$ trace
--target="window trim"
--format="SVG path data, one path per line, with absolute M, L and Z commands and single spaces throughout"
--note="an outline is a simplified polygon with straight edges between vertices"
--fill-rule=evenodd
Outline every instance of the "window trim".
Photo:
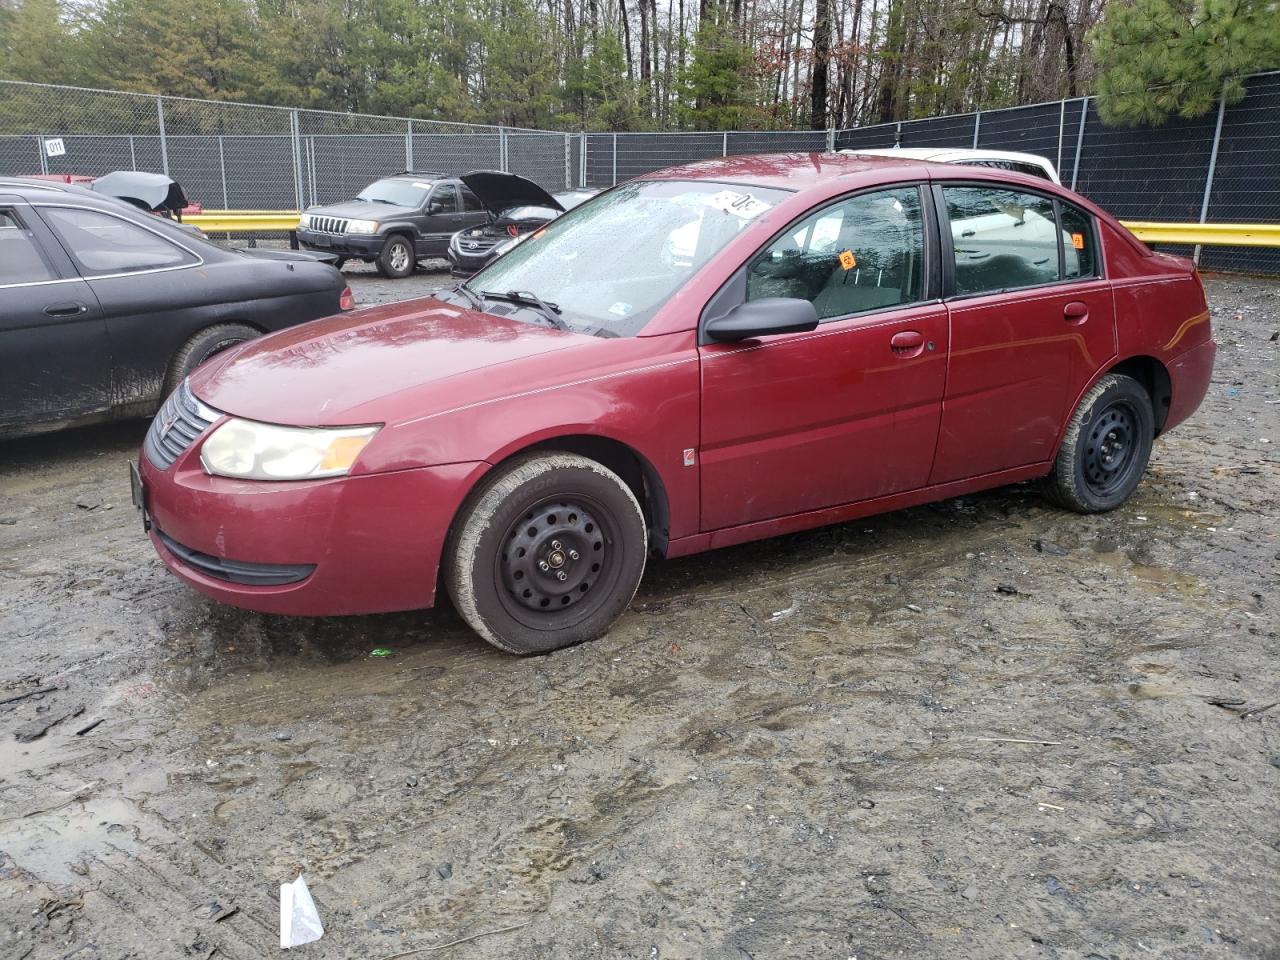
M 429 216 L 444 216 L 457 215 L 463 213 L 463 203 L 459 185 L 449 182 L 438 182 L 430 192 L 423 209 Z M 454 201 L 454 209 L 430 213 L 431 205 L 437 198 L 437 194 L 442 194 L 450 190 Z
M 1065 278 L 1065 250 L 1062 238 L 1060 203 L 1069 203 L 1056 194 L 1023 186 L 992 181 L 957 180 L 948 178 L 931 182 L 931 191 L 938 221 L 943 284 L 942 299 L 948 303 L 998 295 L 1015 295 L 1023 291 L 1043 290 L 1050 287 L 1091 282 L 1106 278 L 1104 260 L 1098 240 L 1096 218 L 1075 204 L 1070 204 L 1088 218 L 1096 256 L 1096 270 L 1094 276 Z M 1058 278 L 1043 283 L 963 294 L 956 292 L 954 239 L 943 190 L 949 187 L 963 187 L 985 189 L 1002 189 L 1017 193 L 1025 193 L 1048 200 L 1053 204 L 1058 256 Z
M 922 299 L 819 319 L 819 327 L 837 322 L 882 314 L 896 310 L 915 308 L 941 303 L 943 287 L 939 270 L 941 258 L 937 253 L 938 222 L 926 181 L 913 180 L 892 183 L 883 183 L 857 189 L 826 200 L 803 211 L 770 236 L 747 256 L 720 288 L 708 299 L 700 314 L 697 329 L 697 341 L 700 346 L 713 343 L 705 334 L 705 329 L 710 320 L 747 301 L 747 267 L 778 240 L 794 231 L 799 224 L 833 207 L 861 196 L 898 190 L 916 189 L 920 205 L 923 258 L 922 272 L 923 276 Z
M 126 217 L 115 212 L 92 207 L 69 203 L 47 203 L 39 201 L 31 205 L 44 220 L 39 211 L 46 208 L 68 209 L 100 214 L 130 224 L 156 236 L 160 241 L 180 249 L 194 258 L 194 262 L 170 266 L 145 268 L 137 270 L 112 273 L 86 273 L 75 256 L 68 248 L 52 225 L 46 224 L 51 234 L 69 259 L 81 279 L 88 281 L 140 276 L 195 268 L 205 265 L 205 260 L 196 251 L 175 239 L 167 236 L 136 220 Z

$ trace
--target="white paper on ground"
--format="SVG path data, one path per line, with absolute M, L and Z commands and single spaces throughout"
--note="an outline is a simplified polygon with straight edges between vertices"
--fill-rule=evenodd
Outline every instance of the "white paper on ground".
M 322 937 L 324 931 L 313 900 L 303 878 L 299 876 L 293 883 L 281 885 L 280 917 L 281 923 L 281 948 L 289 948 L 316 941 Z

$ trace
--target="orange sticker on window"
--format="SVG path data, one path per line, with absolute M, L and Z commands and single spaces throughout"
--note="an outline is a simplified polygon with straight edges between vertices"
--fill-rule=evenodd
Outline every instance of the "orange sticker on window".
M 839 255 L 839 261 L 844 270 L 849 270 L 854 268 L 858 264 L 854 255 L 850 250 L 844 250 Z
M 1079 250 L 1083 250 L 1085 245 L 1084 241 L 1084 237 L 1082 233 L 1074 233 L 1071 235 L 1073 248 Z

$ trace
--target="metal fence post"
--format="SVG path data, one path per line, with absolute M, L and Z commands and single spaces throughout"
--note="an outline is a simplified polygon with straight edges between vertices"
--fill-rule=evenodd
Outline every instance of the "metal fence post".
M 1060 110 L 1059 131 L 1057 149 L 1057 160 L 1055 169 L 1059 171 L 1059 177 L 1062 166 L 1062 156 L 1065 122 L 1065 98 L 1060 101 Z
M 300 129 L 297 109 L 289 110 L 291 148 L 292 154 L 296 209 L 300 210 L 304 209 L 303 199 L 302 178 L 303 174 L 302 165 Z
M 1087 96 L 1083 98 L 1080 117 L 1070 189 L 1075 190 L 1077 184 L 1078 174 L 1088 107 L 1090 97 Z
M 1199 221 L 1202 224 L 1207 222 L 1207 218 L 1217 161 L 1226 105 L 1226 97 L 1229 81 L 1225 79 L 1221 92 L 1215 127 L 1214 136 L 1211 148 L 1201 206 Z M 1197 244 L 1194 249 L 1193 258 L 1197 265 L 1200 261 L 1201 245 Z
M 218 143 L 219 161 L 223 202 L 223 209 L 230 209 L 228 194 L 224 145 L 224 136 L 218 135 Z
M 588 141 L 586 131 L 580 132 L 580 154 L 579 158 L 580 166 L 580 186 L 587 187 L 587 173 L 588 169 L 587 154 Z
M 901 121 L 897 121 L 895 129 L 895 134 L 894 147 L 901 147 L 902 124 Z
M 572 158 L 571 135 L 567 133 L 563 136 L 564 144 L 564 182 L 566 191 L 572 189 Z
M 834 153 L 836 149 L 836 142 L 837 132 L 835 126 L 827 128 L 826 145 L 826 151 L 829 153 Z
M 728 157 L 728 133 L 726 130 L 722 135 L 722 157 Z M 616 181 L 616 156 L 615 158 L 615 183 Z M 615 136 L 615 156 L 616 154 L 616 134 Z
M 499 140 L 499 158 L 500 170 L 504 172 L 509 172 L 508 168 L 507 149 L 507 136 L 504 126 L 498 126 Z
M 618 161 L 618 135 L 615 131 L 612 136 L 612 185 L 616 185 L 618 181 L 617 177 Z
M 129 135 L 129 148 L 131 161 L 131 169 L 135 171 L 137 170 L 137 163 L 135 141 L 134 135 Z
M 413 119 L 408 119 L 407 123 L 405 145 L 405 170 L 410 171 L 415 170 L 414 159 L 413 126 Z
M 977 149 L 979 145 L 980 130 L 982 113 L 978 110 L 975 114 L 974 128 L 972 142 L 972 149 Z
M 166 176 L 170 174 L 167 146 L 167 141 L 164 112 L 163 103 L 163 99 L 157 95 L 156 101 L 162 171 Z
M 37 135 L 35 139 L 38 155 L 39 167 L 42 175 L 48 173 L 48 167 L 46 153 L 44 144 L 45 136 L 41 135 Z

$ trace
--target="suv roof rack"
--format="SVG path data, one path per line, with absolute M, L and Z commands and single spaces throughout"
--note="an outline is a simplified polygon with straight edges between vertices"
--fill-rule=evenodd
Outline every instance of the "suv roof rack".
M 434 170 L 405 170 L 393 176 L 416 176 L 440 178 L 447 178 L 448 174 L 442 171 Z

